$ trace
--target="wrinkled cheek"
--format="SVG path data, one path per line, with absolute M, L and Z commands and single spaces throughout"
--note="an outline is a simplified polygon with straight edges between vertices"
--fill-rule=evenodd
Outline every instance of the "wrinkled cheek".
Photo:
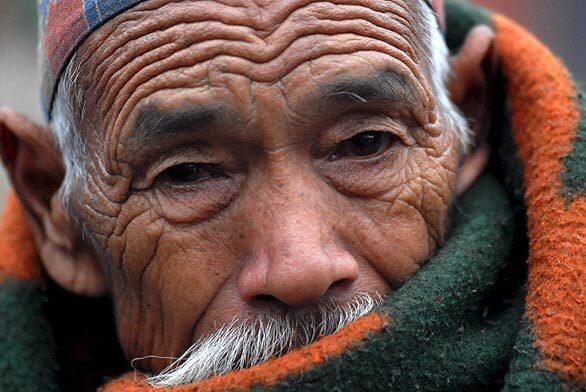
M 209 225 L 205 228 L 195 225 L 183 229 L 164 225 L 160 229 L 157 221 L 144 227 L 138 220 L 128 227 L 135 235 L 127 235 L 127 246 L 117 278 L 117 289 L 114 296 L 120 340 L 129 359 L 145 356 L 180 356 L 192 342 L 193 331 L 201 317 L 227 281 L 235 272 L 235 255 L 231 247 L 225 245 L 230 243 L 230 231 L 221 225 Z M 169 364 L 150 358 L 141 367 L 158 370 Z M 136 225 L 136 231 L 132 231 L 132 225 Z
M 451 170 L 446 170 L 444 166 L 438 165 L 435 170 L 431 169 L 429 171 L 436 174 L 424 180 L 422 190 L 422 207 L 421 211 L 426 221 L 436 245 L 441 245 L 445 242 L 446 236 L 450 228 L 450 210 L 454 200 L 455 172 Z
M 114 279 L 118 281 L 114 294 L 119 336 L 124 351 L 129 359 L 145 356 L 178 356 L 189 344 L 191 331 L 204 310 L 209 299 L 207 294 L 213 292 L 215 282 L 199 269 L 197 263 L 206 258 L 195 252 L 184 252 L 175 244 L 165 244 L 163 239 L 156 252 L 156 256 L 146 261 L 138 259 L 134 260 L 127 259 L 126 264 L 132 266 L 122 271 Z M 160 364 L 156 361 L 148 360 L 139 366 L 150 368 L 158 368 Z
M 354 245 L 396 290 L 420 269 L 443 241 L 449 221 L 448 207 L 450 203 L 453 178 L 452 172 L 428 157 L 422 154 L 418 160 L 411 156 L 412 160 L 408 161 L 401 173 L 401 180 L 397 186 L 395 181 L 389 181 L 389 188 L 379 199 L 366 202 L 359 201 L 354 203 L 358 211 L 347 224 L 353 228 Z
M 145 212 L 133 218 L 126 225 L 123 230 L 114 233 L 106 242 L 107 248 L 106 252 L 111 256 L 108 262 L 111 273 L 112 294 L 116 317 L 119 337 L 122 347 L 129 359 L 143 355 L 150 355 L 149 351 L 160 339 L 162 310 L 158 299 L 160 289 L 159 285 L 161 260 L 159 245 L 165 229 L 164 221 L 156 217 L 151 213 Z M 119 222 L 124 221 L 121 216 Z
M 446 135 L 430 139 L 428 148 L 417 150 L 410 158 L 407 166 L 410 172 L 406 177 L 408 179 L 399 199 L 410 205 L 417 210 L 424 222 L 428 232 L 435 246 L 443 244 L 449 223 L 449 211 L 453 198 L 459 153 L 459 145 L 457 139 Z
M 233 180 L 215 181 L 202 187 L 196 191 L 174 192 L 162 190 L 156 190 L 151 198 L 151 203 L 156 206 L 157 212 L 169 222 L 173 224 L 194 224 L 212 219 L 212 218 L 230 205 L 236 197 L 240 186 L 241 178 Z
M 151 196 L 136 194 L 131 196 L 122 204 L 114 204 L 95 189 L 93 193 L 85 198 L 86 203 L 80 207 L 85 228 L 90 233 L 96 252 L 109 280 L 119 340 L 122 348 L 129 360 L 145 356 L 179 356 L 190 346 L 195 326 L 209 304 L 234 270 L 232 261 L 237 258 L 238 245 L 234 243 L 236 226 L 217 218 L 213 223 L 195 223 L 188 214 L 180 214 L 181 210 L 170 205 L 166 208 L 181 217 L 188 216 L 183 224 L 172 222 L 163 212 L 164 207 Z M 169 363 L 150 359 L 135 364 L 140 368 L 160 370 Z M 201 203 L 185 203 L 185 208 L 194 212 L 193 206 Z M 225 205 L 226 200 L 222 199 L 219 204 Z
M 379 246 L 374 247 L 375 253 L 371 259 L 376 268 L 396 290 L 400 287 L 419 270 L 420 266 L 427 260 L 433 251 L 434 244 L 425 220 L 420 211 L 409 204 L 396 200 L 387 217 L 379 217 L 378 229 L 383 240 Z

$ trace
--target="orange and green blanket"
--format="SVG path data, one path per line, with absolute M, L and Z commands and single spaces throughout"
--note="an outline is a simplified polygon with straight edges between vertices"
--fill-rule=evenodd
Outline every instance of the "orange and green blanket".
M 536 38 L 508 19 L 455 0 L 447 3 L 447 41 L 452 51 L 456 53 L 468 31 L 477 24 L 487 24 L 495 30 L 500 72 L 494 105 L 498 109 L 492 125 L 491 142 L 494 151 L 489 170 L 456 205 L 453 232 L 446 244 L 424 269 L 374 311 L 333 335 L 256 367 L 174 389 L 180 391 L 248 390 L 297 391 L 441 391 L 555 391 L 586 390 L 586 107 L 585 98 L 564 66 Z M 92 390 L 101 385 L 103 391 L 154 391 L 141 375 L 130 372 L 117 344 L 108 301 L 71 297 L 46 280 L 18 202 L 11 196 L 0 224 L 0 391 Z

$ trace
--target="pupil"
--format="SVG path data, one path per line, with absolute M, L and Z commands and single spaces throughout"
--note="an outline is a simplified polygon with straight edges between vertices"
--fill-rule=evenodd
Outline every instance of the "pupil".
M 199 180 L 200 168 L 198 164 L 192 163 L 186 163 L 170 168 L 168 172 L 168 178 L 172 181 L 177 183 L 181 183 L 194 182 Z
M 382 142 L 382 138 L 379 132 L 367 132 L 355 136 L 352 140 L 352 149 L 354 154 L 358 156 L 365 156 L 374 154 L 379 151 Z

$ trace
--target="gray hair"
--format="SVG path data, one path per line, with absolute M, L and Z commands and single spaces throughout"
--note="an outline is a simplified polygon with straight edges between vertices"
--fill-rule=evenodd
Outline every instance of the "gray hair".
M 78 81 L 80 73 L 81 64 L 76 61 L 77 57 L 73 56 L 63 74 L 58 85 L 52 112 L 51 129 L 62 154 L 66 172 L 60 191 L 61 200 L 64 207 L 69 207 L 70 196 L 74 190 L 74 186 L 84 182 L 86 169 L 84 165 L 85 161 L 85 143 L 79 128 L 85 112 L 84 92 L 82 86 Z
M 61 196 L 66 207 L 75 186 L 83 185 L 86 169 L 83 164 L 86 164 L 84 139 L 79 129 L 79 125 L 84 115 L 84 92 L 78 80 L 80 72 L 80 65 L 73 56 L 59 82 L 53 107 L 52 128 L 55 138 L 61 150 L 66 170 L 65 178 L 61 188 Z M 433 11 L 421 0 L 418 5 L 420 13 L 423 17 L 420 22 L 424 49 L 427 56 L 425 60 L 429 66 L 431 79 L 430 83 L 437 100 L 439 114 L 446 128 L 454 132 L 460 141 L 461 149 L 465 152 L 471 140 L 468 123 L 459 110 L 450 99 L 446 84 L 450 71 L 448 48 L 440 30 L 437 19 Z
M 423 30 L 423 42 L 426 47 L 425 50 L 427 54 L 431 80 L 429 80 L 437 101 L 439 115 L 442 117 L 442 121 L 446 128 L 455 133 L 459 140 L 462 153 L 466 153 L 472 141 L 471 131 L 468 122 L 459 109 L 451 100 L 449 91 L 447 87 L 447 83 L 451 74 L 451 67 L 449 61 L 450 53 L 445 40 L 439 27 L 438 20 L 431 9 L 427 6 L 423 6 L 421 11 L 424 15 L 423 19 L 426 26 Z
M 259 315 L 245 320 L 236 319 L 196 342 L 179 358 L 174 358 L 174 362 L 160 373 L 147 378 L 147 382 L 156 387 L 172 387 L 204 380 L 208 378 L 251 367 L 265 362 L 271 358 L 280 356 L 297 347 L 305 346 L 316 341 L 323 336 L 332 334 L 371 311 L 381 300 L 380 296 L 371 296 L 365 293 L 357 293 L 346 302 L 341 303 L 331 300 L 320 300 L 312 308 L 305 310 L 283 310 Z M 156 357 L 137 358 L 133 362 L 148 358 L 158 358 Z

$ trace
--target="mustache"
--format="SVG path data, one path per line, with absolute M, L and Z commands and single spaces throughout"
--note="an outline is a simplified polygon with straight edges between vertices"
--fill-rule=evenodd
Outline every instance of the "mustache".
M 251 367 L 265 362 L 271 358 L 281 356 L 296 348 L 313 343 L 323 336 L 332 334 L 353 321 L 368 313 L 383 300 L 378 294 L 357 293 L 342 302 L 329 299 L 323 299 L 306 309 L 285 310 L 278 312 L 264 312 L 249 318 L 243 319 L 236 318 L 227 324 L 197 341 L 180 357 L 158 374 L 147 377 L 146 381 L 154 387 L 172 387 L 201 381 L 208 378 Z

